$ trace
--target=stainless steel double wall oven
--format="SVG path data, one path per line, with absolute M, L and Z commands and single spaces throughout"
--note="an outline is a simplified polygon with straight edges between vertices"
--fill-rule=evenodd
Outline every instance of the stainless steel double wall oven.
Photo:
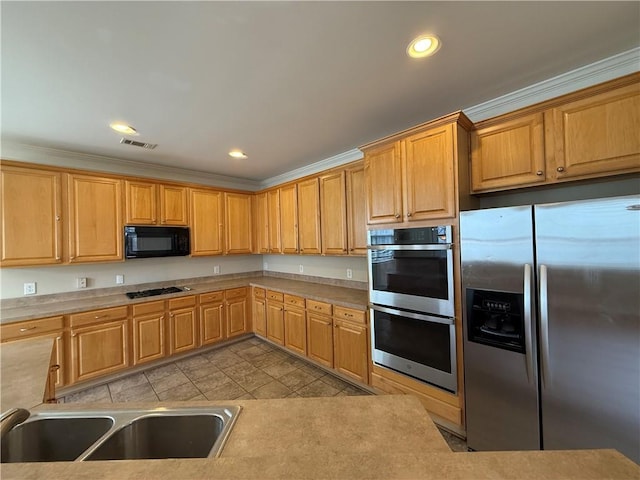
M 453 392 L 457 390 L 453 271 L 452 231 L 450 225 L 433 227 L 402 229 L 373 230 L 368 232 L 368 256 L 372 351 L 373 362 Z

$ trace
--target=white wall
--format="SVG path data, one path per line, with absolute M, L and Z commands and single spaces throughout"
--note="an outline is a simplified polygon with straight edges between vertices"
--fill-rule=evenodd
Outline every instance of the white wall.
M 115 263 L 55 266 L 32 268 L 3 268 L 0 272 L 0 299 L 23 297 L 23 283 L 28 282 L 37 282 L 37 295 L 77 291 L 76 277 L 86 277 L 88 281 L 87 289 L 115 287 L 115 274 L 125 275 L 125 285 L 129 285 L 214 275 L 214 266 L 220 266 L 220 275 L 262 270 L 262 259 L 260 255 L 237 256 L 195 257 L 171 257 L 155 259 L 135 259 Z
M 262 261 L 268 265 L 263 270 L 295 274 L 300 274 L 299 265 L 303 265 L 303 275 L 347 280 L 347 269 L 352 269 L 352 278 L 348 280 L 367 282 L 367 262 L 365 257 L 316 256 L 298 255 L 262 255 Z

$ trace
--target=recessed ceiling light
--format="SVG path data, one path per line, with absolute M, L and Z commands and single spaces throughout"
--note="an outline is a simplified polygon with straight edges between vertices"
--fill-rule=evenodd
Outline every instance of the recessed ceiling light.
M 247 155 L 243 152 L 239 150 L 233 150 L 229 152 L 229 156 L 239 159 L 246 159 L 247 157 Z
M 408 55 L 413 58 L 421 58 L 432 55 L 439 49 L 441 44 L 439 39 L 434 35 L 421 35 L 413 40 L 406 49 Z
M 117 122 L 115 122 L 110 124 L 110 128 L 111 128 L 119 133 L 126 135 L 139 135 L 136 129 L 133 127 L 123 123 Z

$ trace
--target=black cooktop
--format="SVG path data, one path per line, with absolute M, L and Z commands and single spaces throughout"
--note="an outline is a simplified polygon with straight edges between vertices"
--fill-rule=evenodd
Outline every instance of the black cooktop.
M 130 292 L 126 293 L 127 297 L 131 299 L 153 296 L 161 295 L 180 292 L 183 290 L 177 287 L 168 287 L 164 288 L 152 289 L 134 292 Z

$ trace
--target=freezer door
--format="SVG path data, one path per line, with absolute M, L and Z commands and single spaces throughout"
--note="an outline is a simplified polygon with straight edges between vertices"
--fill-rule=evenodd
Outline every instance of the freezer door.
M 614 448 L 640 463 L 640 195 L 593 201 L 535 206 L 536 249 L 539 269 L 541 390 L 543 449 Z
M 534 273 L 532 208 L 530 206 L 481 210 L 461 213 L 460 221 L 463 292 L 463 332 L 467 441 L 470 448 L 477 450 L 524 450 L 540 448 L 535 311 L 535 286 Z M 526 354 L 477 343 L 469 339 L 469 323 L 472 307 L 468 291 L 476 289 L 524 294 L 525 330 Z

